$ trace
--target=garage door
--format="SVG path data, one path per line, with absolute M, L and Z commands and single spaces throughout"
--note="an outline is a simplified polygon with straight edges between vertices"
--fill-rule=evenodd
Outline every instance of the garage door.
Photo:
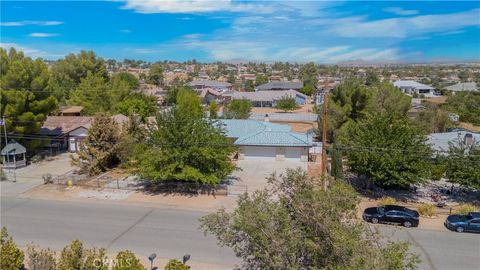
M 301 154 L 302 148 L 296 147 L 286 147 L 285 152 L 285 159 L 288 160 L 294 160 L 299 161 L 301 157 Z
M 274 147 L 263 147 L 249 146 L 245 146 L 244 148 L 243 146 L 244 155 L 245 159 L 266 159 L 275 160 L 276 156 L 276 148 Z

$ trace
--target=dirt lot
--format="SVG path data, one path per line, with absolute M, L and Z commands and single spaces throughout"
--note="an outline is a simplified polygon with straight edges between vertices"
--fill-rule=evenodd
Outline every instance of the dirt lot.
M 282 112 L 284 111 L 275 108 L 267 107 L 253 107 L 251 110 L 251 112 L 256 113 L 262 113 L 266 114 L 271 113 L 277 113 Z M 291 112 L 295 112 L 300 113 L 300 112 L 304 113 L 308 112 L 309 113 L 313 113 L 314 111 L 314 104 L 313 104 L 306 102 L 308 103 L 304 105 L 299 108 L 299 109 L 291 111 Z

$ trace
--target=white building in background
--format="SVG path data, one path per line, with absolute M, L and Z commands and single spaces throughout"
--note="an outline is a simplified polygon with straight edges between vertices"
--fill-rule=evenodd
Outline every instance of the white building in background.
M 393 81 L 393 85 L 398 88 L 404 93 L 408 95 L 412 95 L 416 94 L 425 96 L 426 97 L 433 97 L 441 95 L 436 91 L 434 87 L 430 86 L 411 80 L 399 80 L 394 82 Z

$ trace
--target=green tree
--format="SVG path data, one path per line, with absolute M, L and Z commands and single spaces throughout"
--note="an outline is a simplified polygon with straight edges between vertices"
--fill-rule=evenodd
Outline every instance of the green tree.
M 218 111 L 218 107 L 216 102 L 215 101 L 211 101 L 213 102 L 210 102 L 209 107 L 209 115 L 210 119 L 215 119 L 219 116 L 217 116 Z
M 348 159 L 348 163 L 352 171 L 360 175 L 365 175 L 372 181 L 380 186 L 407 187 L 412 184 L 426 181 L 429 175 L 429 161 L 432 155 L 431 149 L 426 143 L 426 137 L 420 134 L 417 128 L 413 125 L 406 118 L 399 118 L 392 114 L 378 114 L 368 116 L 350 129 L 348 140 L 343 140 L 345 146 L 347 145 L 346 151 Z
M 5 270 L 16 270 L 20 269 L 24 259 L 24 254 L 18 247 L 11 236 L 9 236 L 6 227 L 2 227 L 1 231 L 0 240 L 0 269 Z
M 105 79 L 102 77 L 89 72 L 85 78 L 82 78 L 80 83 L 71 93 L 68 103 L 72 105 L 77 105 L 85 107 L 83 111 L 86 115 L 93 115 L 99 112 L 105 112 L 109 111 L 111 106 L 111 102 L 110 89 Z
M 140 85 L 139 81 L 133 74 L 126 72 L 117 72 L 119 73 L 115 73 L 111 78 L 112 81 L 119 80 L 127 82 L 129 86 L 129 90 L 134 90 L 138 89 Z
M 268 77 L 266 75 L 262 74 L 257 74 L 256 77 L 255 82 L 255 86 L 257 86 L 263 84 L 268 83 Z
M 300 77 L 304 85 L 304 86 L 309 85 L 314 87 L 317 85 L 318 81 L 317 77 L 318 73 L 317 69 L 314 63 L 312 62 L 306 63 L 308 64 L 303 65 L 301 69 L 300 70 Z
M 232 101 L 224 107 L 224 115 L 226 118 L 241 119 L 247 119 L 249 118 L 252 105 L 250 101 L 245 99 L 237 99 Z
M 368 70 L 366 76 L 366 80 L 365 84 L 369 86 L 374 85 L 378 83 L 379 83 L 379 79 L 376 73 L 372 70 Z
M 153 84 L 157 86 L 162 86 L 164 77 L 163 74 L 163 68 L 161 64 L 160 63 L 156 63 L 152 65 L 151 64 L 149 73 L 147 77 L 147 82 L 151 84 Z
M 154 182 L 159 181 L 188 181 L 215 185 L 232 172 L 235 167 L 229 156 L 235 151 L 235 147 L 224 135 L 221 129 L 216 126 L 204 117 L 200 101 L 197 95 L 189 91 L 180 91 L 177 97 L 177 103 L 170 111 L 161 113 L 157 118 L 157 127 L 151 130 L 145 151 L 138 158 L 138 170 L 140 174 Z
M 83 243 L 78 240 L 73 240 L 69 245 L 65 246 L 60 255 L 56 270 L 108 270 L 108 264 L 104 263 L 107 258 L 105 249 L 98 249 L 94 248 L 88 249 L 84 248 Z
M 49 89 L 53 92 L 55 97 L 62 103 L 69 99 L 70 92 L 78 86 L 81 82 L 81 80 L 87 77 L 88 73 L 101 77 L 106 80 L 108 79 L 108 72 L 104 61 L 102 58 L 98 58 L 93 51 L 81 51 L 78 55 L 72 54 L 67 55 L 64 59 L 59 60 L 54 63 L 51 69 L 51 75 L 48 84 Z
M 26 252 L 27 262 L 27 268 L 34 270 L 49 270 L 56 269 L 56 265 L 55 252 L 49 249 L 38 249 L 35 246 L 29 245 Z
M 390 83 L 384 82 L 386 83 L 377 83 L 369 88 L 370 95 L 364 99 L 368 104 L 368 108 L 369 113 L 374 114 L 382 114 L 386 113 L 393 114 L 401 118 L 406 116 L 408 111 L 411 107 L 411 97 L 407 96 L 397 89 Z M 362 108 L 358 111 L 362 111 L 364 107 L 362 103 Z
M 442 106 L 442 109 L 458 114 L 460 117 L 460 121 L 473 123 L 474 124 L 480 125 L 480 94 L 472 92 L 461 92 L 455 94 L 448 97 L 446 104 Z
M 81 170 L 93 175 L 100 173 L 114 166 L 118 163 L 117 149 L 117 145 L 119 138 L 119 130 L 117 125 L 113 119 L 107 114 L 103 113 L 99 113 L 95 116 L 87 137 L 82 146 L 78 152 L 78 157 L 72 157 L 72 164 L 81 168 Z
M 342 151 L 334 144 L 332 148 L 331 155 L 331 175 L 336 179 L 342 179 L 344 178 L 343 169 L 343 160 Z
M 247 92 L 251 92 L 255 91 L 255 86 L 253 81 L 251 80 L 246 80 L 245 85 L 245 91 Z
M 0 116 L 5 116 L 7 131 L 12 132 L 17 136 L 22 137 L 25 135 L 37 134 L 47 116 L 58 107 L 58 102 L 50 93 L 47 89 L 47 85 L 49 73 L 46 64 L 40 59 L 34 60 L 24 56 L 23 52 L 18 52 L 13 48 L 7 53 L 5 49 L 0 49 L 1 68 L 0 75 Z M 28 150 L 33 150 L 41 145 L 40 141 L 16 139 L 22 144 L 26 146 Z
M 115 112 L 123 114 L 127 116 L 136 115 L 140 117 L 141 121 L 145 122 L 148 116 L 152 116 L 156 113 L 157 109 L 156 108 L 156 101 L 154 97 L 144 95 L 139 93 L 135 93 L 130 95 L 129 97 L 117 103 L 114 107 Z
M 300 92 L 306 95 L 311 96 L 316 92 L 316 89 L 314 85 L 308 84 L 306 85 L 304 85 L 300 90 Z
M 112 270 L 146 270 L 146 268 L 142 265 L 140 261 L 135 255 L 135 254 L 128 250 L 124 250 L 126 251 L 121 251 L 117 254 L 116 259 L 116 263 L 112 268 Z
M 446 158 L 446 176 L 449 182 L 476 189 L 480 189 L 480 169 L 480 143 L 475 141 L 470 145 L 466 145 L 462 140 L 462 138 L 458 138 L 458 143 L 450 143 L 449 148 L 448 155 Z
M 448 128 L 453 127 L 453 123 L 450 119 L 448 113 L 440 109 L 438 105 L 427 102 L 424 104 L 425 108 L 418 111 L 418 116 L 414 120 L 425 133 L 433 133 L 446 132 Z
M 300 169 L 294 170 L 288 169 L 284 175 L 272 175 L 268 180 L 269 186 L 262 190 L 240 196 L 236 207 L 232 212 L 221 209 L 214 213 L 201 218 L 201 227 L 205 233 L 215 235 L 220 244 L 231 247 L 237 256 L 243 260 L 240 269 L 393 269 L 415 269 L 419 257 L 408 252 L 408 244 L 381 241 L 378 235 L 372 233 L 363 222 L 359 221 L 356 216 L 357 195 L 351 186 L 342 181 L 331 181 L 330 187 L 326 190 L 321 189 L 320 179 L 310 178 Z
M 186 270 L 191 269 L 186 265 L 181 262 L 181 261 L 174 259 L 170 259 L 164 268 L 164 270 Z
M 283 110 L 284 112 L 291 111 L 298 109 L 299 107 L 294 98 L 286 96 L 285 96 L 280 99 L 276 101 L 275 108 Z
M 235 74 L 233 72 L 229 72 L 228 77 L 227 79 L 228 83 L 233 84 L 235 84 L 236 80 L 235 78 Z

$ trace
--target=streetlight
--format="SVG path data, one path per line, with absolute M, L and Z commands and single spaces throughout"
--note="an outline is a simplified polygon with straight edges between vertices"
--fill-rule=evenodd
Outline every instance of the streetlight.
M 154 253 L 152 253 L 149 257 L 148 255 L 148 259 L 151 263 L 151 270 L 154 270 L 153 266 L 153 262 L 157 255 Z

